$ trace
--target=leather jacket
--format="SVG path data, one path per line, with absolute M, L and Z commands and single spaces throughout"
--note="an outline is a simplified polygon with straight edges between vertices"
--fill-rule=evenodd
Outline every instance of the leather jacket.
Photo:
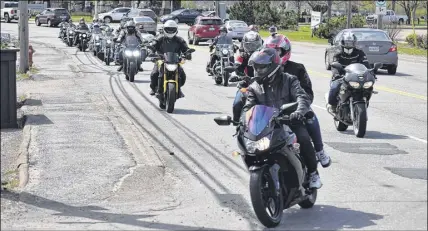
M 126 36 L 136 36 L 140 43 L 141 44 L 143 40 L 141 35 L 139 31 L 135 30 L 135 32 L 131 35 L 130 35 L 125 31 L 127 30 L 122 30 L 119 35 L 117 39 L 117 42 L 121 43 L 125 41 Z
M 272 83 L 264 83 L 260 84 L 255 81 L 247 88 L 248 94 L 247 100 L 242 112 L 245 112 L 255 105 L 265 105 L 270 107 L 279 108 L 285 104 L 294 102 L 298 102 L 298 106 L 296 111 L 304 115 L 310 110 L 310 106 L 311 102 L 310 98 L 305 92 L 301 86 L 296 76 L 285 73 L 284 74 L 281 69 L 277 73 L 275 79 Z
M 312 102 L 314 98 L 314 94 L 312 88 L 312 84 L 309 76 L 304 65 L 300 63 L 297 63 L 289 60 L 283 65 L 284 69 L 284 72 L 296 76 L 298 79 L 302 88 L 303 88 L 310 98 L 311 102 Z
M 189 48 L 185 40 L 181 37 L 176 35 L 172 38 L 170 38 L 163 36 L 159 36 L 154 39 L 151 43 L 155 50 L 158 54 L 164 54 L 168 52 L 172 52 L 176 53 L 181 54 L 187 51 Z M 191 60 L 191 56 L 190 53 L 186 59 Z
M 333 58 L 333 62 L 338 62 L 344 66 L 344 67 L 354 63 L 360 63 L 364 65 L 368 68 L 370 68 L 369 62 L 368 62 L 366 54 L 362 50 L 355 48 L 354 48 L 352 53 L 348 55 L 347 53 L 342 52 L 335 54 Z M 345 73 L 339 73 L 336 69 L 332 68 L 333 74 L 333 80 L 340 78 L 340 76 Z

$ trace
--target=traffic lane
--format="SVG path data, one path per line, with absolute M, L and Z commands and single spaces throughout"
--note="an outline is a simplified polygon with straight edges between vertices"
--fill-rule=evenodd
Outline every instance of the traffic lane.
M 213 103 L 217 107 L 211 110 L 222 108 L 223 113 L 227 111 L 229 115 L 231 111 L 231 105 L 236 89 L 232 87 L 225 87 L 215 86 L 213 80 L 204 73 L 204 65 L 208 59 L 208 55 L 203 53 L 201 57 L 196 53 L 192 62 L 190 62 L 184 67 L 189 76 L 188 84 L 183 88 L 187 98 L 181 99 L 177 102 L 177 109 L 181 108 L 185 102 L 190 99 L 194 99 L 189 104 L 189 109 L 198 110 L 209 110 Z M 352 220 L 353 216 L 362 214 L 363 218 L 352 223 L 351 225 L 358 226 L 367 226 L 367 223 L 370 223 L 369 211 L 362 207 L 358 208 L 353 206 L 361 206 L 357 200 L 354 205 L 349 205 L 339 204 L 342 202 L 329 202 L 324 203 L 321 195 L 326 194 L 330 198 L 342 198 L 342 192 L 335 195 L 330 192 L 326 186 L 336 184 L 340 182 L 344 184 L 350 184 L 347 180 L 341 181 L 341 178 L 346 179 L 353 179 L 360 175 L 360 172 L 350 174 L 347 166 L 342 168 L 340 164 L 335 163 L 335 171 L 338 171 L 343 174 L 339 176 L 329 175 L 332 171 L 320 169 L 325 185 L 320 194 L 320 199 L 318 202 L 319 205 L 324 204 L 324 208 L 330 208 L 330 215 L 333 211 L 335 215 L 344 214 L 344 219 Z M 230 135 L 234 133 L 234 128 L 229 128 L 219 127 L 213 123 L 212 118 L 215 115 L 209 116 L 197 116 L 193 117 L 186 115 L 181 115 L 184 119 L 190 117 L 184 125 L 191 126 L 197 135 L 202 128 L 207 137 L 200 136 L 211 142 L 211 143 L 220 146 L 216 149 L 220 149 L 220 153 L 224 154 L 226 158 L 231 158 L 229 153 L 236 149 L 236 140 Z M 186 188 L 179 188 L 177 191 L 177 195 L 181 195 L 180 192 L 187 191 L 189 195 L 200 192 L 200 195 L 206 195 L 207 189 L 201 190 L 204 188 L 210 188 L 210 186 L 204 186 L 199 182 L 194 186 L 192 181 L 187 181 L 187 179 L 192 178 L 191 175 L 196 174 L 184 169 L 177 159 L 171 160 L 167 166 L 177 166 L 173 169 L 178 172 L 181 179 L 183 179 L 182 184 L 186 186 Z M 302 224 L 306 224 L 308 219 L 313 220 L 325 219 L 320 208 L 317 210 L 311 210 L 310 214 L 306 215 L 305 211 L 293 211 L 287 212 L 286 218 L 291 218 L 296 222 L 294 227 Z M 350 225 L 350 222 L 344 222 L 335 220 L 337 221 L 319 222 L 324 224 L 323 227 L 342 227 L 346 225 Z M 239 183 L 246 185 L 248 181 L 238 180 L 238 184 L 232 184 L 231 191 L 246 194 L 248 189 L 247 186 L 240 190 Z M 191 208 L 198 208 L 197 206 L 209 204 L 213 201 L 215 205 L 218 201 L 216 198 L 215 200 L 209 200 L 209 202 L 198 200 L 199 203 L 192 203 Z M 140 77 L 137 77 L 136 85 L 139 84 L 143 85 L 141 91 L 146 92 L 146 96 L 149 97 L 147 94 L 148 90 L 148 83 L 142 83 L 138 82 Z M 143 104 L 145 98 L 138 98 L 135 101 L 137 105 L 141 105 L 144 111 L 148 109 L 147 105 Z M 335 159 L 335 161 L 341 161 L 341 153 L 336 155 L 336 150 L 328 150 Z M 400 198 L 408 198 L 388 191 L 385 194 L 397 199 Z M 141 127 L 151 130 L 155 129 L 151 125 L 150 127 L 151 121 L 149 121 Z M 143 120 L 147 120 L 141 115 L 141 112 L 134 110 L 133 113 L 135 117 L 139 117 Z M 158 119 L 163 112 L 155 111 L 152 118 Z M 361 194 L 360 200 L 368 199 L 363 196 L 373 192 L 363 191 Z M 216 160 L 212 160 L 208 158 L 204 158 L 204 163 L 209 163 L 211 166 Z M 174 125 L 161 121 L 160 124 L 164 127 L 174 127 Z M 206 212 L 213 211 L 220 211 L 224 208 L 220 206 Z M 372 171 L 375 176 L 378 170 L 384 174 L 385 174 L 383 169 L 375 169 Z M 145 69 L 150 69 L 153 65 L 149 63 L 144 64 Z M 387 204 L 377 207 L 378 208 L 392 208 Z M 174 136 L 174 132 L 171 132 L 173 137 L 179 137 L 181 142 L 183 136 Z M 175 156 L 183 157 L 179 152 L 174 152 Z M 321 124 L 327 124 L 325 119 L 321 118 Z M 359 169 L 366 164 L 363 159 L 359 168 Z M 342 159 L 346 164 L 349 160 L 349 157 Z M 227 174 L 226 178 L 231 178 L 235 174 Z M 192 82 L 196 83 L 193 88 L 189 87 Z M 165 156 L 170 156 L 169 153 L 160 152 Z M 192 136 L 191 143 L 198 139 Z M 360 195 L 359 190 L 351 189 L 359 195 Z M 165 217 L 161 220 L 172 219 L 168 216 Z M 329 135 L 325 135 L 325 140 L 329 140 Z M 157 103 L 155 99 L 151 98 L 152 103 Z M 248 195 L 244 197 L 248 202 L 249 200 Z M 223 133 L 219 132 L 224 129 L 228 130 Z M 167 142 L 159 142 L 158 146 Z M 218 213 L 216 213 L 211 216 L 217 217 Z M 148 82 L 148 75 L 144 80 Z M 197 165 L 190 165 L 197 169 Z M 300 217 L 302 212 L 306 216 Z M 202 104 L 198 104 L 199 101 L 205 102 Z M 222 170 L 215 169 L 215 171 L 224 171 L 224 169 Z M 189 191 L 190 185 L 192 185 L 192 190 Z M 372 210 L 371 213 L 380 213 Z M 199 121 L 204 122 L 203 127 Z M 349 139 L 355 139 L 352 135 Z M 334 130 L 333 136 L 337 135 Z M 404 205 L 400 204 L 397 209 Z M 109 67 L 114 70 L 116 67 Z M 197 170 L 197 173 L 204 174 Z M 194 63 L 199 62 L 198 66 Z M 138 75 L 139 76 L 144 74 L 144 72 Z M 183 128 L 176 129 L 181 131 Z M 235 159 L 238 163 L 241 161 Z M 292 215 L 296 213 L 297 217 Z M 176 115 L 180 116 L 180 112 Z M 385 173 L 389 176 L 389 172 Z M 219 180 L 223 181 L 226 179 L 221 179 Z M 366 179 L 362 179 L 362 181 L 366 181 Z M 208 109 L 203 108 L 208 106 Z M 199 154 L 204 157 L 204 154 Z M 195 190 L 200 188 L 200 191 Z M 311 228 L 311 225 L 306 226 Z M 390 222 L 393 224 L 397 222 Z M 224 152 L 221 148 L 225 149 Z M 186 69 L 192 67 L 192 69 Z M 352 209 L 346 209 L 347 207 Z M 251 212 L 251 209 L 247 208 Z M 402 221 L 399 218 L 398 221 Z M 128 105 L 129 107 L 133 105 Z

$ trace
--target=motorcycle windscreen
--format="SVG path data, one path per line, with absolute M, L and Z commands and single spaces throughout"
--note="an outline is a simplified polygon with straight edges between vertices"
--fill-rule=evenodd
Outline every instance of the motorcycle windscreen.
M 223 44 L 228 45 L 233 45 L 233 41 L 231 37 L 227 36 L 221 36 L 223 37 L 219 37 L 217 43 L 217 45 Z
M 126 36 L 125 41 L 125 43 L 126 47 L 133 48 L 133 47 L 137 47 L 139 44 L 139 42 L 136 36 Z
M 278 111 L 276 108 L 270 107 L 263 105 L 254 105 L 250 110 L 246 112 L 245 117 L 245 122 L 248 130 L 252 135 L 257 136 L 261 133 L 262 133 L 265 128 L 269 126 L 269 123 L 272 118 Z
M 173 64 L 179 63 L 179 55 L 176 53 L 172 52 L 168 52 L 164 54 L 165 62 L 166 63 L 175 63 Z

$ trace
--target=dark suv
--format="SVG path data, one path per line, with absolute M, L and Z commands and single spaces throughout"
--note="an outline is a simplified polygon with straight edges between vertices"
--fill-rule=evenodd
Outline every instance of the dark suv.
M 55 27 L 59 25 L 62 21 L 64 18 L 68 21 L 71 17 L 71 16 L 68 10 L 64 8 L 47 8 L 35 17 L 35 23 L 38 27 L 42 24 L 47 24 L 49 28 L 50 27 Z

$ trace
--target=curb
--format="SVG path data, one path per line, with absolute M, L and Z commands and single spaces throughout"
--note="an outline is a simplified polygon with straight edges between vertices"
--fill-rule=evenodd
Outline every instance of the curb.
M 19 154 L 17 160 L 17 167 L 19 174 L 19 187 L 21 188 L 25 187 L 28 182 L 29 178 L 29 151 L 28 151 L 31 140 L 31 129 L 32 129 L 31 125 L 24 125 L 23 132 L 23 140 L 19 148 Z

